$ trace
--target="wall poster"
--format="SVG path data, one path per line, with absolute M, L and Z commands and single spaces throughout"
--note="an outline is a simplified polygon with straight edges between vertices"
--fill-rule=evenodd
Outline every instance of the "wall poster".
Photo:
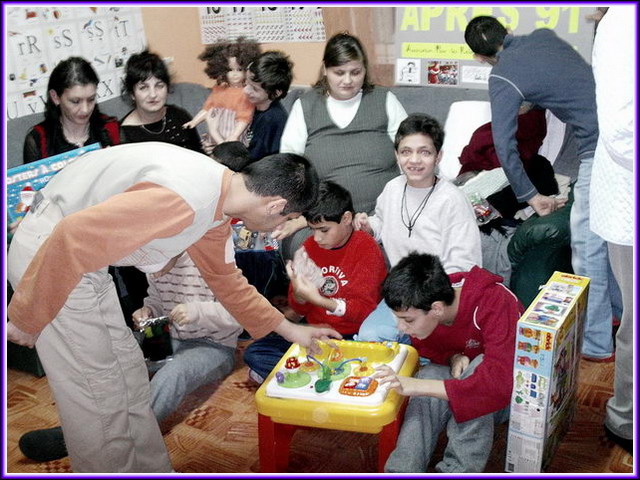
M 396 84 L 416 84 L 440 87 L 486 88 L 491 67 L 476 61 L 464 40 L 464 32 L 469 20 L 480 15 L 493 15 L 516 35 L 524 35 L 540 28 L 553 29 L 559 36 L 567 41 L 590 63 L 594 26 L 584 18 L 595 11 L 595 7 L 553 6 L 538 7 L 534 6 L 501 6 L 491 7 L 483 6 L 418 6 L 396 7 Z M 407 74 L 409 67 L 419 69 L 410 78 Z
M 199 7 L 202 43 L 206 45 L 218 42 L 222 40 L 233 40 L 239 36 L 245 36 L 261 43 L 296 42 L 322 42 L 326 40 L 325 31 L 321 7 L 247 7 L 238 6 L 234 7 Z
M 80 56 L 90 61 L 100 79 L 98 87 L 98 102 L 120 95 L 121 80 L 126 62 L 130 55 L 145 49 L 146 41 L 140 7 L 103 6 L 53 7 L 19 7 L 6 7 L 5 14 L 6 70 L 7 120 L 43 111 L 47 96 L 46 89 L 51 70 L 62 60 L 72 56 Z

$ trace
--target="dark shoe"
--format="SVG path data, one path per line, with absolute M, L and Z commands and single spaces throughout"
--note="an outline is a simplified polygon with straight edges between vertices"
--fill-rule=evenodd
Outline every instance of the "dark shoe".
M 623 448 L 626 452 L 633 456 L 633 439 L 626 439 L 619 436 L 612 431 L 605 425 L 604 428 L 606 435 L 609 440 Z
M 36 430 L 27 433 L 22 436 L 19 441 L 19 447 L 24 456 L 32 460 L 39 462 L 46 462 L 56 460 L 68 456 L 61 426 L 52 428 Z

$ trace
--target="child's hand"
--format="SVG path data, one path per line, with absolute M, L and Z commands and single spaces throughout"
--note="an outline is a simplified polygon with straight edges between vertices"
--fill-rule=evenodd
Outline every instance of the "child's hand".
M 393 388 L 399 394 L 405 396 L 410 396 L 419 394 L 421 390 L 419 388 L 421 380 L 412 377 L 400 376 L 390 367 L 387 365 L 381 365 L 375 368 L 376 372 L 371 377 L 377 379 L 381 385 L 388 384 L 389 388 Z
M 293 263 L 290 259 L 286 264 L 286 270 L 291 282 L 292 287 L 295 298 L 300 303 L 306 303 L 319 295 L 317 287 L 308 279 L 302 275 L 298 275 L 294 270 Z
M 355 230 L 362 230 L 372 235 L 373 231 L 370 225 L 368 218 L 368 214 L 364 213 L 357 213 L 354 217 L 353 222 L 353 226 Z
M 453 378 L 459 378 L 464 371 L 468 366 L 470 362 L 470 358 L 465 355 L 461 354 L 456 354 L 451 357 L 450 361 L 451 369 L 451 374 Z
M 307 352 L 312 355 L 318 355 L 322 353 L 322 350 L 318 344 L 318 341 L 328 342 L 331 338 L 342 339 L 341 334 L 331 328 L 319 328 L 294 324 L 284 319 L 283 321 L 274 331 L 279 334 L 287 340 L 293 343 L 297 343 L 301 346 L 307 349 Z
M 189 316 L 188 309 L 186 304 L 179 304 L 173 308 L 169 315 L 170 320 L 180 325 L 191 322 L 191 320 Z
M 140 322 L 149 318 L 153 315 L 151 310 L 148 306 L 144 306 L 139 309 L 133 312 L 132 317 L 133 322 L 136 329 L 138 329 Z
M 302 215 L 300 217 L 293 219 L 284 222 L 271 232 L 272 238 L 278 241 L 280 241 L 289 236 L 293 234 L 303 228 L 307 225 L 306 219 Z

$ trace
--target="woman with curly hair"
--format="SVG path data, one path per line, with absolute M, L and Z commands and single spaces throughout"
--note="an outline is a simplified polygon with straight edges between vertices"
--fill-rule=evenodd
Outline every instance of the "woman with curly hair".
M 246 69 L 261 53 L 258 43 L 240 36 L 235 42 L 222 42 L 210 45 L 204 51 L 198 58 L 206 62 L 205 73 L 217 83 L 200 111 L 191 121 L 184 124 L 183 128 L 193 128 L 203 121 L 206 121 L 210 138 L 204 148 L 207 150 L 217 144 L 229 141 L 240 141 L 247 145 L 248 141 L 246 131 L 252 120 L 254 107 L 243 91 L 246 75 Z

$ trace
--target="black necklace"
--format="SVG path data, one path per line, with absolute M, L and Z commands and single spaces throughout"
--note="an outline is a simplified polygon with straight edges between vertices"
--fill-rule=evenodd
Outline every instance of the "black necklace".
M 429 199 L 435 189 L 438 179 L 436 176 L 435 178 L 433 186 L 426 195 L 414 212 L 413 215 L 409 215 L 406 197 L 407 183 L 405 183 L 402 199 L 401 210 L 401 220 L 404 225 L 408 230 L 408 237 L 411 237 L 412 230 L 423 211 L 424 210 Z M 405 221 L 405 211 L 406 213 L 407 221 Z

